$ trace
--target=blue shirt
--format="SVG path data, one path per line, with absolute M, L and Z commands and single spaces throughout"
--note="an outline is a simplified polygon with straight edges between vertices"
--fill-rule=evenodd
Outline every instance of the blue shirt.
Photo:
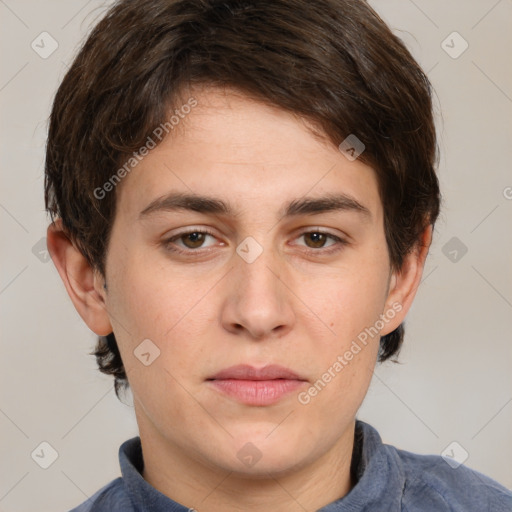
M 352 478 L 357 482 L 347 495 L 321 508 L 318 512 L 391 512 L 512 512 L 512 492 L 488 477 L 463 465 L 454 468 L 439 455 L 419 455 L 384 444 L 378 432 L 368 424 L 356 419 L 355 439 L 351 469 Z M 183 505 L 174 501 L 157 490 L 142 478 L 143 461 L 140 437 L 135 437 L 123 443 L 119 450 L 119 458 L 122 475 L 98 491 L 81 505 L 69 512 L 188 512 L 194 504 Z

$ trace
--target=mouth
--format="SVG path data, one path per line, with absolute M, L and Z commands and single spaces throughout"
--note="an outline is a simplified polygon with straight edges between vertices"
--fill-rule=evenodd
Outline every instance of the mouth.
M 239 365 L 224 369 L 206 380 L 212 388 L 226 396 L 246 405 L 259 406 L 272 405 L 306 384 L 307 380 L 287 368 L 277 365 L 269 365 L 259 369 L 248 365 Z

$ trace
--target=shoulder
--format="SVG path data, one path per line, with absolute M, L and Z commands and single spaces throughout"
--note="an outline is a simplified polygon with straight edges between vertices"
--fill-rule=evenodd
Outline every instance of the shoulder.
M 420 455 L 386 445 L 388 449 L 392 451 L 399 460 L 405 475 L 405 485 L 403 499 L 404 509 L 412 511 L 417 510 L 413 505 L 420 503 L 424 507 L 419 510 L 444 510 L 452 512 L 466 512 L 471 511 L 486 512 L 512 512 L 512 492 L 497 482 L 479 472 L 462 465 L 453 467 L 442 457 L 438 455 Z
M 126 491 L 122 478 L 120 477 L 106 485 L 77 507 L 69 512 L 130 512 L 134 511 L 133 505 Z

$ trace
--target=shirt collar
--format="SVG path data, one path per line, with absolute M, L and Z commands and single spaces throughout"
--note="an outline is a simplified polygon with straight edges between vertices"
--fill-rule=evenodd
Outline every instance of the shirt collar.
M 372 426 L 360 420 L 356 420 L 353 455 L 351 469 L 352 478 L 357 482 L 347 495 L 318 510 L 318 512 L 363 512 L 372 510 L 391 511 L 399 511 L 405 482 L 405 477 L 396 451 L 383 443 L 379 434 Z M 157 490 L 142 478 L 143 461 L 140 437 L 135 437 L 122 444 L 119 450 L 119 459 L 124 484 L 128 493 L 138 512 L 189 512 L 190 509 L 174 501 Z
M 368 512 L 378 510 L 384 512 L 398 512 L 402 510 L 401 501 L 405 486 L 405 475 L 398 455 L 393 447 L 383 444 L 380 435 L 372 426 L 360 420 L 356 420 L 354 447 L 351 470 L 352 475 L 356 476 L 357 482 L 351 490 L 343 497 L 320 509 L 316 512 Z
M 142 477 L 143 463 L 142 449 L 141 444 L 140 437 L 137 436 L 123 443 L 119 450 L 119 458 L 122 476 L 125 486 L 137 512 L 189 512 L 190 509 L 174 501 L 153 487 Z

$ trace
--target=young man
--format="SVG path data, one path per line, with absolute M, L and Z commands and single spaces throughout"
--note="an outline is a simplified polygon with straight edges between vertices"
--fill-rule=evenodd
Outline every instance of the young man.
M 74 511 L 324 511 L 511 511 L 512 493 L 489 478 L 461 465 L 455 469 L 439 456 L 420 456 L 383 444 L 375 428 L 355 418 L 370 383 L 375 364 L 398 353 L 404 334 L 402 323 L 418 289 L 440 204 L 430 83 L 410 54 L 366 3 L 360 0 L 229 0 L 126 0 L 116 3 L 91 34 L 59 88 L 52 111 L 46 158 L 46 203 L 53 221 L 48 230 L 48 248 L 74 305 L 87 325 L 100 337 L 95 352 L 101 371 L 115 376 L 116 392 L 130 384 L 140 436 L 124 443 L 119 451 L 122 476 L 104 487 Z

